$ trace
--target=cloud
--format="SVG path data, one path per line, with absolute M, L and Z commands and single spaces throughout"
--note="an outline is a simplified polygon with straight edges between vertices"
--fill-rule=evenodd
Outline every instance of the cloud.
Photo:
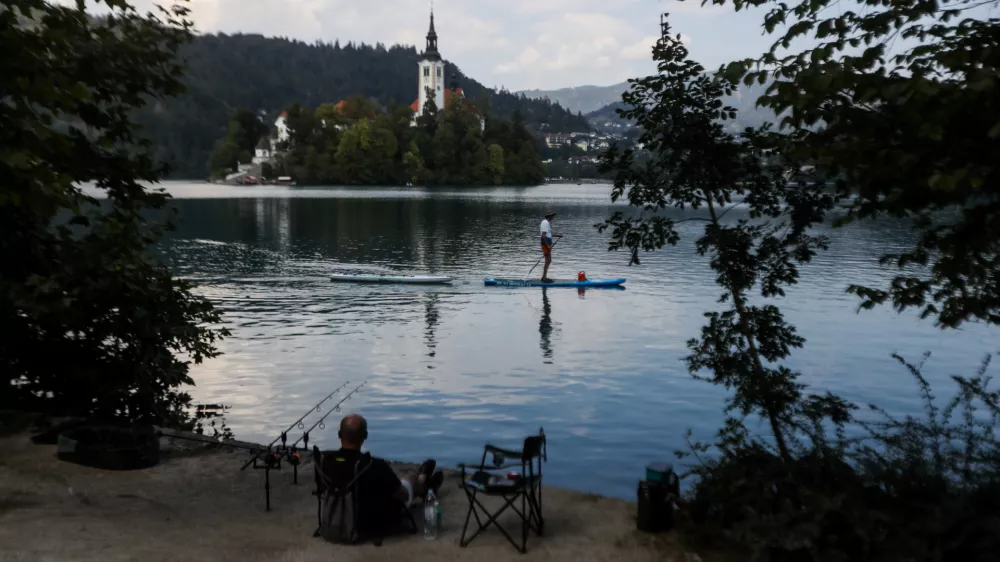
M 620 55 L 627 60 L 638 60 L 651 58 L 652 49 L 658 39 L 656 36 L 647 36 L 638 42 L 623 48 Z

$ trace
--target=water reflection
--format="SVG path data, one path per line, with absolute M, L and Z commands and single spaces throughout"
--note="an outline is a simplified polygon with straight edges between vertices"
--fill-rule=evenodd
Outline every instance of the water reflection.
M 427 356 L 431 357 L 436 357 L 436 348 L 435 329 L 438 325 L 440 316 L 437 308 L 439 296 L 435 293 L 431 293 L 425 296 L 425 303 L 424 301 L 426 326 L 425 335 L 425 339 L 428 350 Z
M 543 306 L 541 318 L 539 323 L 540 343 L 542 354 L 546 364 L 552 364 L 553 354 L 551 340 L 551 336 L 553 329 L 553 324 L 551 316 L 552 309 L 550 300 L 548 296 L 548 288 L 542 287 L 541 289 Z
M 221 344 L 222 356 L 191 367 L 198 402 L 232 404 L 226 422 L 237 438 L 268 442 L 275 431 L 343 380 L 369 380 L 369 388 L 351 405 L 369 418 L 373 451 L 389 458 L 420 462 L 431 450 L 443 467 L 464 461 L 487 441 L 515 443 L 542 425 L 558 451 L 546 468 L 553 484 L 626 497 L 634 496 L 634 483 L 644 465 L 683 445 L 683 433 L 690 427 L 698 438 L 709 438 L 719 427 L 725 390 L 692 379 L 685 369 L 686 340 L 698 336 L 706 311 L 722 310 L 714 274 L 693 246 L 703 227 L 697 222 L 678 223 L 682 243 L 644 256 L 643 267 L 628 267 L 626 254 L 606 251 L 607 239 L 592 227 L 614 210 L 605 187 L 577 186 L 514 190 L 226 190 L 206 185 L 213 198 L 175 198 L 183 223 L 162 248 L 177 269 L 218 305 L 233 335 Z M 995 336 L 972 324 L 960 332 L 940 332 L 928 323 L 885 309 L 856 313 L 857 302 L 842 290 L 850 283 L 886 284 L 889 273 L 878 266 L 876 256 L 905 247 L 913 235 L 904 223 L 880 221 L 820 232 L 831 236 L 831 247 L 802 269 L 803 279 L 778 304 L 808 343 L 787 362 L 816 393 L 829 390 L 863 403 L 876 402 L 896 413 L 915 413 L 922 407 L 908 377 L 888 355 L 893 351 L 914 359 L 927 349 L 935 352 L 925 375 L 945 389 L 950 373 L 974 372 L 983 353 L 995 348 Z M 628 277 L 627 289 L 487 288 L 484 276 L 523 276 L 537 259 L 537 216 L 551 207 L 561 216 L 560 259 L 549 276 L 567 278 L 582 270 L 591 278 Z M 329 274 L 338 269 L 448 274 L 456 279 L 450 287 L 366 286 L 329 282 Z M 312 436 L 321 447 L 336 445 L 335 431 Z M 747 219 L 738 209 L 726 219 Z

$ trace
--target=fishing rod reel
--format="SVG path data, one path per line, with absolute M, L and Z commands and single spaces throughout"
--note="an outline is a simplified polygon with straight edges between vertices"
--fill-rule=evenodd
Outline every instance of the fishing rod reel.
M 281 470 L 283 460 L 294 468 L 294 484 L 298 484 L 297 477 L 297 468 L 301 463 L 301 456 L 298 447 L 291 447 L 287 446 L 287 433 L 283 432 L 280 437 L 281 444 L 273 448 L 269 448 L 263 452 L 256 450 L 250 450 L 252 468 L 260 470 Z M 303 449 L 308 450 L 308 443 L 309 439 L 308 434 L 304 434 L 302 439 L 303 443 Z
M 242 465 L 241 470 L 251 467 L 256 470 L 263 470 L 265 474 L 265 485 L 266 511 L 270 511 L 270 470 L 281 470 L 283 461 L 293 468 L 293 484 L 298 485 L 298 468 L 302 463 L 301 450 L 309 451 L 310 434 L 314 429 L 325 430 L 325 419 L 335 412 L 341 412 L 341 406 L 363 387 L 367 382 L 366 380 L 346 395 L 323 415 L 310 428 L 306 429 L 302 421 L 314 411 L 320 412 L 320 406 L 347 385 L 347 381 L 313 407 L 292 424 L 264 449 L 250 449 L 251 458 Z M 288 432 L 296 427 L 304 430 L 301 436 L 289 446 L 288 442 Z

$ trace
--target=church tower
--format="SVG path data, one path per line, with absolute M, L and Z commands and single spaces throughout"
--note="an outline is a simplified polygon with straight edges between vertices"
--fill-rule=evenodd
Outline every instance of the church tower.
M 419 89 L 418 107 L 416 111 L 416 115 L 422 115 L 427 98 L 428 88 L 433 94 L 433 98 L 439 111 L 443 111 L 445 107 L 445 92 L 446 66 L 438 50 L 437 39 L 434 23 L 433 9 L 430 16 L 430 25 L 426 40 L 426 47 L 419 64 L 419 77 L 418 81 Z

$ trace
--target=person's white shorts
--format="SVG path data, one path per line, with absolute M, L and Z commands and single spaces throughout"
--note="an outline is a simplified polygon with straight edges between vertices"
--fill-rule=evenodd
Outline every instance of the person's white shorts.
M 410 482 L 406 480 L 402 480 L 401 483 L 407 490 L 408 494 L 408 500 L 406 504 L 407 509 L 413 505 L 414 496 L 414 492 L 412 486 Z

